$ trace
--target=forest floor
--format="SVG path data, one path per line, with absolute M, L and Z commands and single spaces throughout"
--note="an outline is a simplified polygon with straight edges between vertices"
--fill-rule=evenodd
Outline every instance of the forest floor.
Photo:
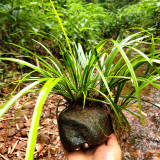
M 124 111 L 124 113 L 128 120 L 131 126 L 131 133 L 130 137 L 125 140 L 121 145 L 123 152 L 123 160 L 159 160 L 160 158 L 160 110 L 154 106 L 150 104 L 142 102 L 142 109 L 144 113 L 143 115 L 148 114 L 143 118 L 148 122 L 144 124 L 145 128 L 145 135 L 144 135 L 142 126 L 141 121 L 128 113 Z M 26 99 L 33 96 L 32 94 L 27 94 L 20 98 L 8 111 L 0 120 L 0 160 L 20 160 L 24 159 L 25 155 L 28 137 L 29 129 L 31 125 L 32 114 L 33 114 L 35 103 L 36 105 L 37 96 L 28 101 L 23 107 L 14 122 L 6 138 L 7 132 L 16 114 L 19 110 Z M 61 99 L 62 97 L 55 95 L 50 95 L 47 99 L 43 107 L 40 121 L 38 130 L 38 134 L 36 143 L 36 147 L 34 155 L 35 159 L 42 160 L 42 159 L 49 160 L 62 160 L 66 159 L 63 151 L 60 145 L 60 139 L 58 131 L 56 115 L 56 107 L 58 103 L 58 99 Z M 1 95 L 5 96 L 11 93 L 11 89 L 7 88 L 6 90 L 3 90 L 3 94 L 1 91 Z M 137 103 L 130 110 L 134 111 L 138 116 Z M 59 108 L 59 113 L 64 109 L 64 105 Z M 154 103 L 152 99 L 145 97 L 147 101 L 148 100 Z M 4 102 L 6 101 L 0 101 L 0 107 Z

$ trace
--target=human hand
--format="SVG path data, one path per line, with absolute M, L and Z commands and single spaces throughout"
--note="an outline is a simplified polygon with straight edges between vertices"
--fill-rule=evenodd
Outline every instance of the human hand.
M 109 138 L 106 145 L 105 141 L 103 144 L 102 144 L 94 148 L 91 148 L 93 147 L 87 149 L 83 151 L 80 150 L 80 151 L 69 152 L 64 150 L 64 151 L 68 158 L 68 160 L 121 160 L 122 158 L 122 152 L 118 144 L 115 134 L 112 134 Z

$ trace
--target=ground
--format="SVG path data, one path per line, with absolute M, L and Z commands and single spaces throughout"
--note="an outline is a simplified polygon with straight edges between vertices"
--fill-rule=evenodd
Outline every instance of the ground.
M 132 131 L 130 137 L 124 140 L 124 141 L 121 145 L 123 152 L 123 160 L 143 160 L 141 159 L 149 160 L 156 160 L 160 159 L 160 110 L 152 105 L 142 102 L 142 109 L 144 113 L 143 115 L 148 114 L 144 117 L 147 122 L 145 125 L 145 136 L 144 134 L 140 120 L 132 116 L 128 113 L 124 111 L 124 115 L 125 114 L 131 126 Z M 17 117 L 12 126 L 6 139 L 7 132 L 16 114 L 24 102 L 27 98 L 32 96 L 32 94 L 27 94 L 19 99 L 8 111 L 0 120 L 0 160 L 20 160 L 24 159 L 27 143 L 29 130 L 31 123 L 32 114 L 34 110 L 34 107 L 36 102 L 37 96 L 28 101 L 24 106 Z M 42 160 L 40 159 L 53 160 L 62 160 L 66 158 L 62 149 L 60 145 L 60 141 L 57 124 L 56 115 L 56 107 L 58 103 L 58 99 L 61 99 L 62 97 L 55 95 L 50 95 L 47 99 L 43 107 L 42 113 L 39 126 L 35 152 L 34 155 L 35 159 Z M 134 111 L 139 115 L 137 108 L 138 108 L 136 103 L 130 110 Z M 8 90 L 1 93 L 4 97 L 10 92 L 8 87 Z M 64 106 L 59 107 L 59 112 L 63 110 Z M 0 106 L 6 101 L 2 100 L 0 102 Z M 153 99 L 148 98 L 149 101 L 153 102 Z

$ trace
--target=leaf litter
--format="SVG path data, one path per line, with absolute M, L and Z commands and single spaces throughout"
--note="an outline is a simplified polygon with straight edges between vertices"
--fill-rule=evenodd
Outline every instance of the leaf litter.
M 22 97 L 21 96 L 20 100 L 16 102 L 0 120 L 0 131 L 1 129 L 0 136 L 0 160 L 5 159 L 9 159 L 13 160 L 24 159 L 25 155 L 28 137 L 30 125 L 31 125 L 32 115 L 34 110 L 34 106 L 36 103 L 36 97 L 27 102 L 20 112 L 9 131 L 8 135 L 6 138 L 7 132 L 14 117 L 20 108 L 23 103 L 30 95 L 26 95 Z M 62 149 L 60 145 L 60 141 L 56 117 L 56 106 L 58 103 L 58 99 L 62 98 L 61 97 L 57 95 L 50 95 L 44 104 L 42 112 L 39 126 L 38 131 L 36 146 L 34 154 L 34 158 L 37 159 L 56 159 L 54 160 L 66 159 L 66 158 Z M 63 110 L 64 106 L 61 106 L 59 110 L 59 111 Z M 5 102 L 1 100 L 0 105 L 1 105 Z
M 160 159 L 160 110 L 150 104 L 142 102 L 142 108 L 143 112 L 148 114 L 143 118 L 148 122 L 145 125 L 145 135 L 144 135 L 140 120 L 131 115 L 125 111 L 123 111 L 129 122 L 131 126 L 131 133 L 129 138 L 123 140 L 123 143 L 121 143 L 121 147 L 123 151 L 123 160 L 142 160 L 140 159 L 149 160 L 156 160 Z M 36 104 L 37 97 L 32 98 L 31 100 L 27 102 L 20 112 L 13 124 L 9 132 L 7 138 L 6 135 L 11 123 L 24 101 L 31 95 L 27 94 L 20 98 L 8 111 L 0 120 L 0 160 L 24 160 L 25 156 L 26 149 L 29 131 L 30 126 L 35 104 Z M 56 116 L 56 107 L 58 103 L 58 99 L 62 99 L 62 97 L 58 95 L 50 95 L 47 99 L 43 107 L 37 136 L 36 146 L 34 154 L 34 159 L 43 160 L 65 160 L 67 159 L 61 147 L 60 143 L 60 139 L 58 131 L 57 121 Z M 130 108 L 131 111 L 134 111 L 138 115 L 140 111 L 136 110 L 136 105 Z M 59 106 L 59 113 L 66 107 L 64 106 Z M 152 101 L 150 98 L 145 97 L 144 99 Z M 0 101 L 1 106 L 5 101 Z

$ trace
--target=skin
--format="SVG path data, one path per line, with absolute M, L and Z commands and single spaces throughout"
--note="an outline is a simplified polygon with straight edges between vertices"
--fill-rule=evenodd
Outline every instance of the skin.
M 104 141 L 104 143 L 100 145 L 93 148 L 89 148 L 84 151 L 80 151 L 68 152 L 65 150 L 64 151 L 67 156 L 68 160 L 121 160 L 122 158 L 122 152 L 118 144 L 117 139 L 115 135 L 116 134 L 112 134 L 109 138 L 106 144 Z

